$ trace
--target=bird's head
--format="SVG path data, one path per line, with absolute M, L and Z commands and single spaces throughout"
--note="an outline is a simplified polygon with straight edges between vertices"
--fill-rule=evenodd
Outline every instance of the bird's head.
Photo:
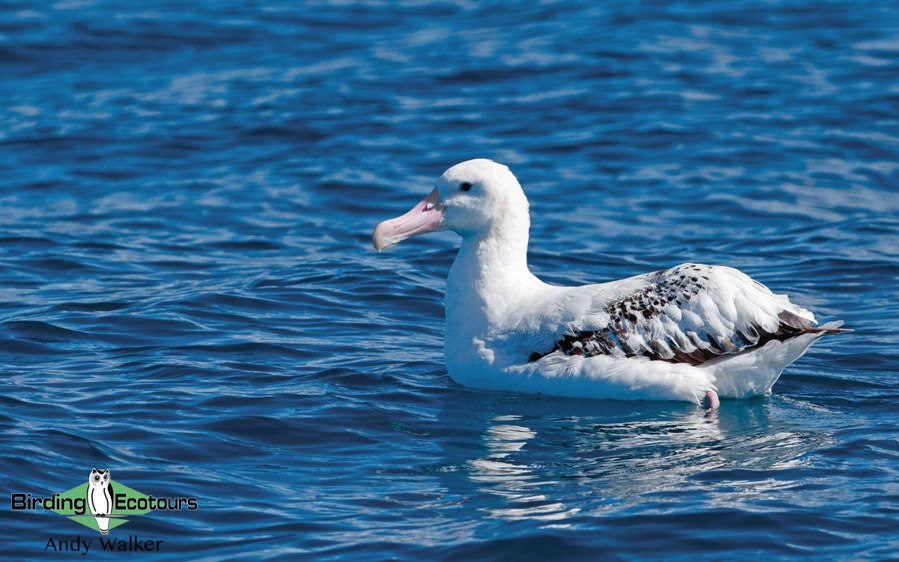
M 483 238 L 503 224 L 515 220 L 527 222 L 528 204 L 520 185 L 508 167 L 488 159 L 475 159 L 460 163 L 448 169 L 438 178 L 435 188 L 425 199 L 404 215 L 379 223 L 373 234 L 372 244 L 379 251 L 392 246 L 407 238 L 435 230 L 451 230 L 466 238 Z

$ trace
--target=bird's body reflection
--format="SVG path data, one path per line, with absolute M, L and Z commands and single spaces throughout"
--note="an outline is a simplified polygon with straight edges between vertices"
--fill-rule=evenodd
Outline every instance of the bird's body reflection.
M 516 462 L 510 455 L 525 446 L 529 440 L 535 437 L 535 433 L 526 427 L 511 423 L 522 420 L 520 415 L 495 416 L 491 421 L 495 423 L 487 427 L 484 438 L 488 453 L 484 458 L 470 460 L 472 482 L 483 484 L 486 491 L 502 497 L 504 501 L 498 507 L 486 509 L 492 516 L 508 519 L 534 519 L 548 521 L 562 520 L 579 511 L 578 507 L 568 510 L 562 502 L 555 502 L 539 491 L 548 482 L 542 482 L 539 474 L 530 466 Z
M 821 445 L 822 433 L 793 429 L 782 408 L 765 399 L 738 403 L 730 402 L 713 416 L 698 408 L 675 405 L 649 405 L 637 411 L 612 402 L 551 400 L 537 408 L 515 408 L 507 401 L 493 404 L 494 414 L 482 417 L 479 452 L 458 464 L 478 492 L 468 497 L 491 517 L 512 521 L 532 520 L 555 527 L 568 525 L 579 517 L 597 516 L 634 507 L 666 510 L 668 504 L 689 501 L 711 509 L 722 502 L 734 505 L 790 484 L 748 477 L 741 486 L 721 485 L 724 480 L 733 480 L 733 472 L 783 470 L 801 463 L 803 454 Z M 558 406 L 569 406 L 564 417 L 551 412 L 566 409 Z M 467 426 L 474 426 L 468 410 Z

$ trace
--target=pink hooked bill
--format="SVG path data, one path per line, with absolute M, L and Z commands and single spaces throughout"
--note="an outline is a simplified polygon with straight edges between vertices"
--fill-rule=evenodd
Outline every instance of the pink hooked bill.
M 427 197 L 402 216 L 384 221 L 375 228 L 372 239 L 373 246 L 379 252 L 396 244 L 405 239 L 440 228 L 444 207 L 440 203 L 436 187 Z

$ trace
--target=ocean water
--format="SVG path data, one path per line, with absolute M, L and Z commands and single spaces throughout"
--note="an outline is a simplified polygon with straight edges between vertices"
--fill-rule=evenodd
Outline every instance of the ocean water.
M 576 2 L 133 2 L 74 0 L 44 3 L 14 1 L 0 4 L 0 480 L 3 493 L 47 496 L 84 484 L 92 468 L 109 468 L 114 481 L 155 497 L 196 497 L 198 509 L 134 515 L 108 537 L 164 540 L 157 555 L 171 559 L 476 560 L 768 558 L 883 559 L 899 557 L 899 351 L 899 7 L 894 1 Z M 532 203 L 531 268 L 546 280 L 559 284 L 607 281 L 691 261 L 736 266 L 827 320 L 843 320 L 853 332 L 821 341 L 784 373 L 770 397 L 724 403 L 713 415 L 685 403 L 580 400 L 469 390 L 449 380 L 443 362 L 443 286 L 458 243 L 450 233 L 417 238 L 379 255 L 369 245 L 373 226 L 414 206 L 446 167 L 472 157 L 490 157 L 512 166 Z M 95 539 L 88 556 L 103 557 L 96 532 L 47 510 L 15 510 L 3 500 L 0 552 L 4 559 L 78 556 L 47 548 L 48 540 Z

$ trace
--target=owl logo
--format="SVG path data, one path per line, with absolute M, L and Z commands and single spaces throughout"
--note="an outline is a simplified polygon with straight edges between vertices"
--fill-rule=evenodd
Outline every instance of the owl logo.
M 93 468 L 90 473 L 87 492 L 87 500 L 91 514 L 95 517 L 97 524 L 102 535 L 107 535 L 109 531 L 109 515 L 111 514 L 113 505 L 113 492 L 110 473 L 109 469 L 99 469 Z

